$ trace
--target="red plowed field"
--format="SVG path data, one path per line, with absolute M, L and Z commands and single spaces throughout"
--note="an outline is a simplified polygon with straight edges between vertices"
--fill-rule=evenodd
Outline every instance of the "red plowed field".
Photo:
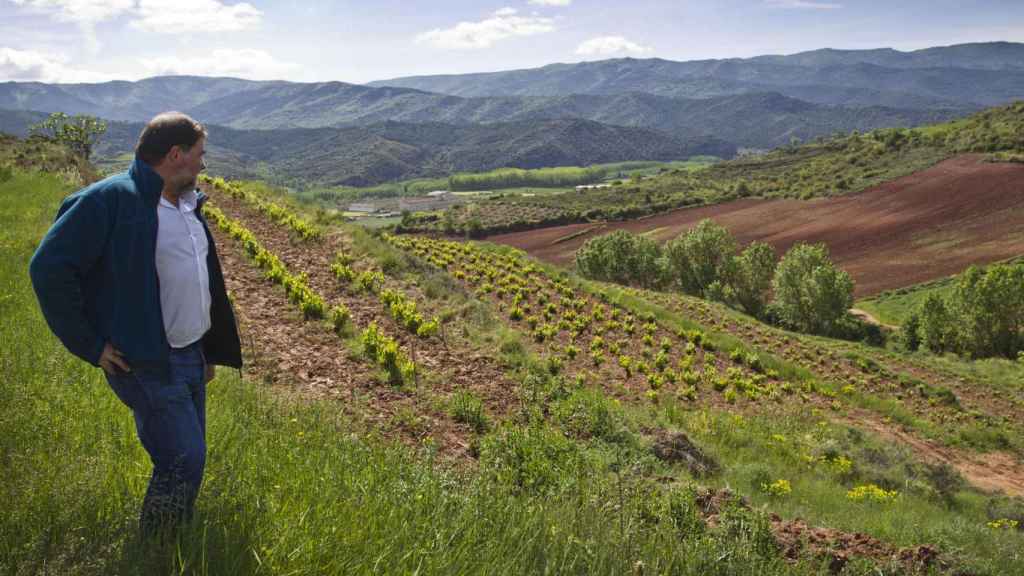
M 579 224 L 494 236 L 488 240 L 521 248 L 538 258 L 561 264 L 572 263 L 575 250 L 590 237 L 617 229 L 648 233 L 655 240 L 667 241 L 707 217 L 728 228 L 743 245 L 756 239 L 771 244 L 780 255 L 797 242 L 825 242 L 835 262 L 851 274 L 856 283 L 857 298 L 957 273 L 971 264 L 986 263 L 1024 254 L 1024 164 L 983 162 L 981 155 L 964 155 L 943 162 L 931 168 L 850 196 L 809 201 L 787 200 L 743 200 L 720 205 L 680 210 L 645 219 L 601 225 Z

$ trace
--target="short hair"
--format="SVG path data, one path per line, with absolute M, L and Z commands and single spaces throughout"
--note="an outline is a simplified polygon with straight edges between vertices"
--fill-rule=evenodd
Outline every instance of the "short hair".
M 135 151 L 137 156 L 147 163 L 153 165 L 159 164 L 172 148 L 176 145 L 186 150 L 190 149 L 201 138 L 205 138 L 207 134 L 205 127 L 184 113 L 173 111 L 162 113 L 153 118 L 144 128 L 141 133 Z

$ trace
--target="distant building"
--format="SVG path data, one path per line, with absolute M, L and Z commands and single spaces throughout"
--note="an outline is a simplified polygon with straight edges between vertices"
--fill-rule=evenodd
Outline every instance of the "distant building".
M 587 190 L 605 188 L 612 186 L 607 183 L 600 183 L 602 184 L 578 185 L 574 187 L 577 192 Z
M 372 213 L 376 212 L 379 208 L 373 203 L 353 203 L 348 206 L 347 210 L 351 212 Z

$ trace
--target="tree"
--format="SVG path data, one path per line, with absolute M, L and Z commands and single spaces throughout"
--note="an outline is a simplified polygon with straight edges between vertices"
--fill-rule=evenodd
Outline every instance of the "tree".
M 810 245 L 801 243 L 796 245 L 785 254 L 779 263 L 773 279 L 776 306 L 782 319 L 801 331 L 819 334 L 832 334 L 852 304 L 853 282 L 847 273 L 835 267 L 829 258 L 827 247 L 822 244 Z
M 92 116 L 82 115 L 69 116 L 61 112 L 55 112 L 42 122 L 32 125 L 29 130 L 31 134 L 44 136 L 66 145 L 74 152 L 86 160 L 90 158 L 93 148 L 107 128 L 106 123 Z
M 969 268 L 960 276 L 950 301 L 950 332 L 956 332 L 954 346 L 957 351 L 968 353 L 974 357 L 1002 356 L 1013 358 L 1022 345 L 1021 330 L 1024 326 L 1024 265 L 992 265 L 985 271 L 973 266 Z
M 768 295 L 776 267 L 776 257 L 771 247 L 763 242 L 752 242 L 735 260 L 734 273 L 732 281 L 734 298 L 741 307 L 748 313 L 756 317 L 761 317 L 767 304 Z
M 734 265 L 734 255 L 737 249 L 736 241 L 726 229 L 706 218 L 699 222 L 697 226 L 667 243 L 664 250 L 669 277 L 681 287 L 684 292 L 700 296 L 706 296 L 705 291 L 715 281 L 725 284 L 730 283 Z
M 918 314 L 914 312 L 907 317 L 900 328 L 900 337 L 904 348 L 909 351 L 918 351 L 921 342 L 919 334 L 921 321 Z
M 951 346 L 950 329 L 950 316 L 944 301 L 938 294 L 930 293 L 919 307 L 917 314 L 920 318 L 920 329 L 922 337 L 922 342 L 930 351 L 941 353 Z
M 619 230 L 609 234 L 589 239 L 576 253 L 576 266 L 580 273 L 589 278 L 626 284 L 636 284 L 643 287 L 656 287 L 661 285 L 664 277 L 661 259 L 661 251 L 656 242 L 644 236 L 636 235 L 623 230 Z

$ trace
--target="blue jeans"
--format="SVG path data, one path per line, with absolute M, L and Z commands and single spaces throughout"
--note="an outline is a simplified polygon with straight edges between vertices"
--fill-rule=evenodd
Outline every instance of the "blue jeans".
M 153 470 L 140 513 L 140 526 L 143 534 L 153 534 L 163 527 L 174 525 L 189 518 L 202 481 L 206 454 L 205 427 L 205 360 L 199 342 L 180 349 L 170 349 L 169 371 L 133 368 L 132 372 L 107 377 L 107 381 L 120 400 L 132 410 L 138 437 L 151 459 Z

